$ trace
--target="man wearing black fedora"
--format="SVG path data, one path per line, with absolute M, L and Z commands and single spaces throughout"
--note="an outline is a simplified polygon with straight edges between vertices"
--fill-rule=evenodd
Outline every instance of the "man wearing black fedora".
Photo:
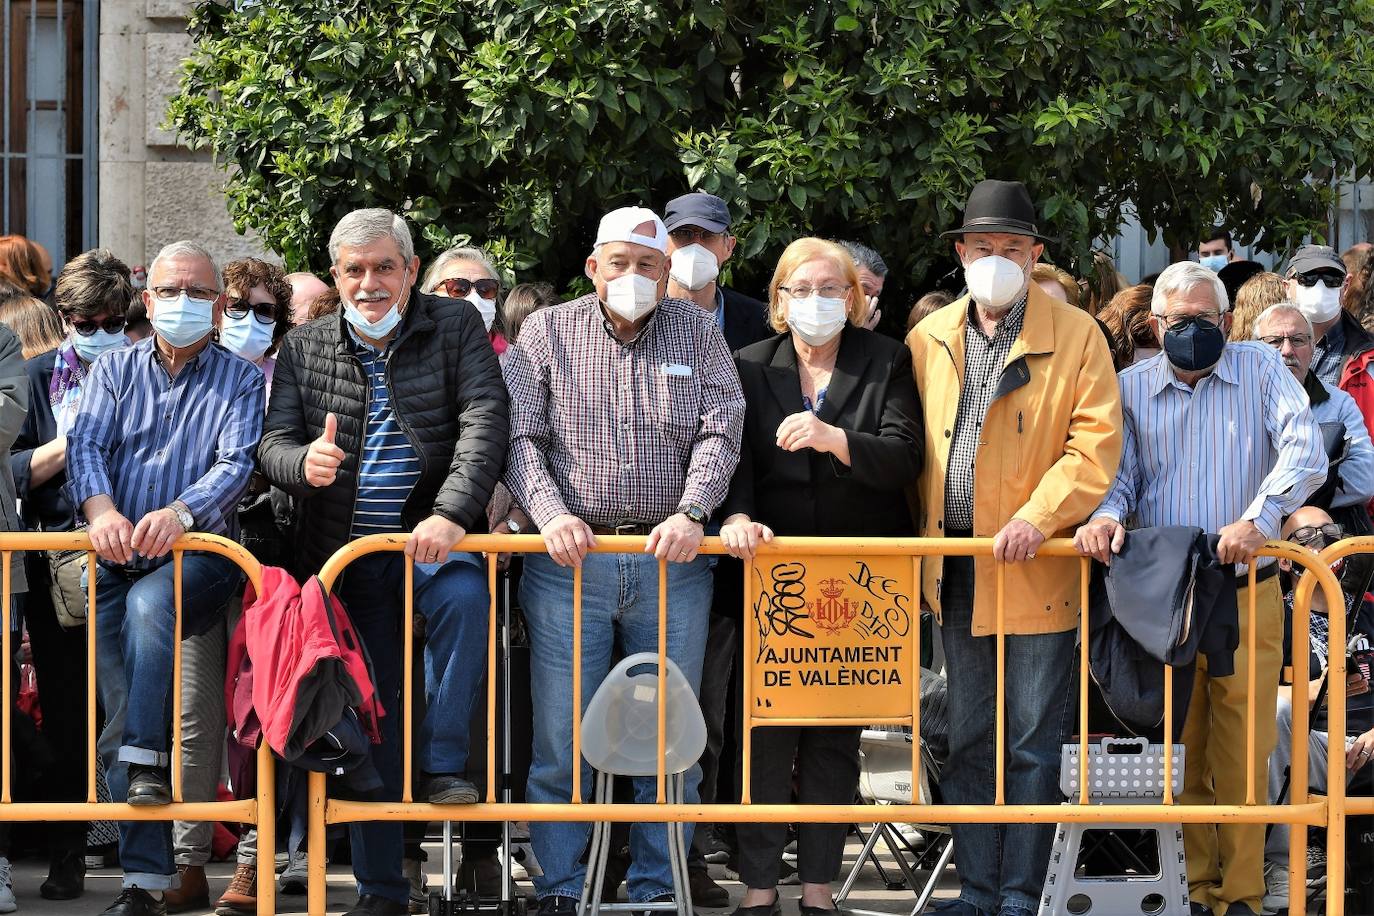
M 1009 804 L 1055 804 L 1062 800 L 1058 787 L 1060 749 L 1071 718 L 1071 674 L 1079 607 L 1077 560 L 1035 558 L 1036 549 L 1049 537 L 1066 536 L 1096 508 L 1114 479 L 1122 450 L 1120 398 L 1109 349 L 1094 320 L 1083 311 L 1049 298 L 1028 277 L 1046 242 L 1027 189 L 1018 182 L 986 180 L 973 187 L 961 227 L 950 231 L 970 292 L 921 322 L 908 337 L 916 382 L 926 414 L 926 464 L 920 483 L 922 536 L 994 538 L 993 557 L 931 557 L 924 562 L 922 589 L 940 621 L 949 683 L 950 757 L 940 784 L 946 801 L 955 804 L 993 804 L 996 766 L 1004 767 L 1004 801 Z M 966 824 L 952 827 L 961 895 L 934 910 L 966 916 L 1029 916 L 1038 910 L 1053 837 L 1052 824 Z M 1001 684 L 997 676 L 998 564 L 1003 564 L 1005 674 Z M 1000 692 L 1005 704 L 1005 757 L 995 761 L 995 712 Z

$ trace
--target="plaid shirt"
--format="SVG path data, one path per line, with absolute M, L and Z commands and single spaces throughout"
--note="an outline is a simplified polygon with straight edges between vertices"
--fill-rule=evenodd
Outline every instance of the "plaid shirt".
M 974 469 L 984 419 L 1011 349 L 1021 330 L 1025 313 L 1026 298 L 1024 296 L 997 324 L 993 338 L 988 338 L 983 332 L 977 316 L 975 304 L 970 300 L 965 332 L 965 361 L 961 394 L 950 449 L 945 490 L 945 530 L 971 531 L 973 527 Z
M 610 527 L 625 523 L 657 524 L 689 503 L 712 513 L 724 499 L 738 460 L 744 413 L 744 398 L 730 352 L 713 318 L 690 301 L 663 298 L 638 337 L 626 344 L 615 338 L 594 293 L 531 314 L 502 364 L 511 399 L 511 441 L 505 483 L 540 529 L 559 514 L 569 513 L 592 525 Z

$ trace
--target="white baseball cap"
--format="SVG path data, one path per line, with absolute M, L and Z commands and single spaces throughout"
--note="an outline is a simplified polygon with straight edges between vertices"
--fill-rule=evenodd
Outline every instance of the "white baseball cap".
M 606 214 L 600 221 L 595 243 L 596 247 L 609 243 L 624 242 L 639 244 L 666 254 L 667 248 L 667 231 L 661 218 L 651 210 L 643 207 L 631 206 L 616 209 Z M 635 230 L 646 222 L 653 225 L 653 236 L 647 236 L 639 233 Z

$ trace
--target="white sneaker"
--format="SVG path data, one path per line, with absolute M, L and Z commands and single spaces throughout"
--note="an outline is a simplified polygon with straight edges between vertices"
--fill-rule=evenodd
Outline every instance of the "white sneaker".
M 14 913 L 17 909 L 17 903 L 12 888 L 11 864 L 6 857 L 0 857 L 0 913 Z
M 502 848 L 499 852 L 502 863 L 509 867 L 512 878 L 517 881 L 528 880 L 534 877 L 541 877 L 543 873 L 541 868 L 529 842 L 512 841 L 510 845 L 510 857 L 511 861 L 507 862 L 506 850 Z
M 1264 914 L 1275 914 L 1287 908 L 1289 904 L 1289 873 L 1286 867 L 1281 868 L 1276 866 L 1274 862 L 1266 861 L 1263 869 L 1266 891 L 1262 901 L 1262 910 Z

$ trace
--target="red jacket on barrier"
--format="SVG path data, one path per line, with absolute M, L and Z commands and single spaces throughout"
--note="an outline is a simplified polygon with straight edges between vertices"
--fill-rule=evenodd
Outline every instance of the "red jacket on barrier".
M 284 569 L 264 566 L 262 577 L 264 594 L 259 598 L 249 585 L 244 596 L 244 612 L 230 640 L 225 689 L 230 728 L 239 744 L 254 748 L 261 733 L 276 754 L 287 761 L 294 759 L 341 720 L 347 707 L 355 708 L 372 743 L 380 743 L 378 721 L 385 713 L 376 696 L 365 649 L 339 599 L 327 594 L 317 577 L 312 577 L 303 589 Z

